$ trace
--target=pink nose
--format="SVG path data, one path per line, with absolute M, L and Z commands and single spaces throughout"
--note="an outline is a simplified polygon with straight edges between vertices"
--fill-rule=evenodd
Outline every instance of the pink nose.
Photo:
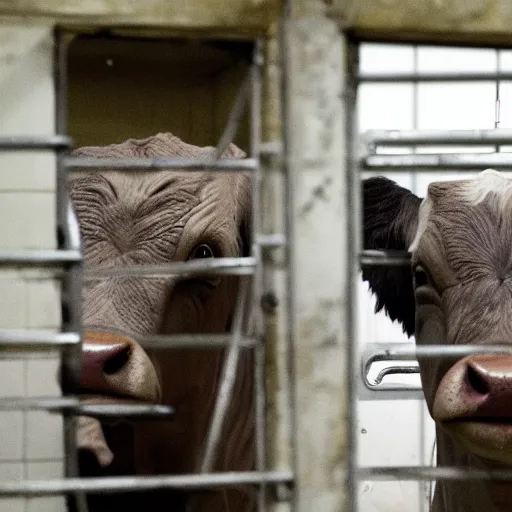
M 434 418 L 443 421 L 467 417 L 484 418 L 512 418 L 512 356 L 504 355 L 476 355 L 467 357 L 459 361 L 450 369 L 442 380 L 436 395 L 434 407 Z
M 112 334 L 96 332 L 85 332 L 82 355 L 82 369 L 80 383 L 81 391 L 90 391 L 111 393 L 115 392 L 115 386 L 112 385 L 112 377 L 122 371 L 129 361 L 131 356 L 132 348 L 131 340 L 125 337 Z
M 466 375 L 468 387 L 468 394 L 474 402 L 477 407 L 477 416 L 483 416 L 504 417 L 502 416 L 512 417 L 512 357 L 508 356 L 497 356 L 493 355 L 485 356 L 474 356 L 468 363 L 466 371 Z

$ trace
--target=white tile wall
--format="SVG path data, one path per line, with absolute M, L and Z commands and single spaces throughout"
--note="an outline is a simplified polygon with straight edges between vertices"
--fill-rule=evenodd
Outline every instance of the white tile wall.
M 27 292 L 27 323 L 30 328 L 45 329 L 53 329 L 61 324 L 60 295 L 60 284 L 54 280 L 32 280 L 26 282 Z
M 55 198 L 53 192 L 33 192 L 1 192 L 0 208 L 1 230 L 0 249 L 34 249 L 51 248 L 55 246 Z
M 0 135 L 30 135 L 55 133 L 55 110 L 53 72 L 53 39 L 51 27 L 7 26 L 3 24 L 0 29 Z M 14 249 L 55 248 L 55 155 L 44 152 L 0 153 L 0 249 Z M 63 476 L 62 418 L 41 412 L 0 412 L 0 479 L 51 478 Z M 0 276 L 0 329 L 21 329 L 28 328 L 58 330 L 60 326 L 59 289 L 54 282 L 31 278 L 27 272 L 1 271 Z M 0 360 L 0 396 L 48 395 L 53 396 L 60 394 L 56 379 L 57 359 L 30 359 L 26 360 Z M 0 511 L 5 512 L 62 512 L 66 509 L 62 498 L 21 500 L 0 500 Z
M 28 468 L 27 475 L 29 479 L 50 479 L 64 476 L 62 463 L 58 462 L 33 462 L 28 464 Z M 65 511 L 65 497 L 48 497 L 46 498 L 37 498 L 29 499 L 27 505 L 25 512 L 48 512 Z
M 360 132 L 372 129 L 481 129 L 494 127 L 494 120 L 496 87 L 493 82 L 474 84 L 466 83 L 418 84 L 416 91 L 413 84 L 364 84 L 360 87 L 358 111 Z M 359 402 L 359 465 L 431 465 L 435 433 L 433 423 L 423 402 L 408 400 Z M 416 51 L 417 60 L 415 65 L 414 48 L 408 45 L 388 45 L 366 44 L 362 46 L 360 62 L 362 72 L 382 73 L 415 71 L 439 71 L 496 71 L 498 62 L 496 50 L 420 47 Z M 359 489 L 361 512 L 403 512 L 425 511 L 430 483 L 398 482 L 362 482 Z M 362 349 L 367 342 L 408 342 L 400 327 L 393 323 L 383 314 L 374 315 L 374 300 L 370 295 L 367 284 L 361 282 L 359 288 L 359 344 Z M 475 174 L 451 173 L 386 173 L 388 177 L 409 188 L 420 196 L 425 196 L 429 182 L 442 180 L 463 178 Z M 501 128 L 512 128 L 512 83 L 504 81 L 501 85 Z M 512 51 L 501 51 L 501 70 L 512 70 Z M 441 149 L 446 152 L 473 151 L 492 151 L 490 147 L 452 148 Z
M 12 481 L 21 480 L 24 476 L 25 466 L 20 462 L 10 462 L 8 463 L 0 462 L 0 481 Z M 3 499 L 0 503 L 0 509 L 3 512 L 25 512 L 25 504 L 23 500 L 15 499 Z

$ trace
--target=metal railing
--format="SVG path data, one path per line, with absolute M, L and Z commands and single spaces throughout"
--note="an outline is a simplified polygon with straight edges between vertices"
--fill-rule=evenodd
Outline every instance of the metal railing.
M 288 486 L 293 484 L 294 473 L 283 471 L 265 471 L 265 415 L 264 364 L 260 307 L 262 292 L 261 248 L 283 247 L 286 243 L 285 233 L 261 233 L 259 189 L 261 185 L 260 158 L 266 149 L 260 143 L 261 120 L 261 70 L 263 63 L 263 42 L 255 40 L 253 61 L 237 96 L 217 148 L 218 158 L 236 134 L 245 108 L 250 102 L 250 157 L 245 159 L 226 159 L 209 162 L 174 157 L 150 158 L 76 158 L 62 154 L 72 143 L 66 135 L 67 73 L 67 49 L 70 39 L 67 34 L 57 32 L 56 48 L 57 135 L 48 137 L 0 137 L 0 150 L 45 149 L 58 151 L 57 168 L 57 221 L 59 233 L 59 249 L 54 251 L 0 251 L 0 266 L 14 266 L 51 269 L 62 279 L 62 304 L 66 319 L 61 333 L 54 334 L 36 331 L 0 331 L 0 354 L 10 356 L 15 353 L 59 351 L 61 355 L 63 397 L 0 398 L 0 409 L 43 410 L 64 415 L 66 478 L 46 481 L 25 481 L 18 483 L 0 483 L 0 498 L 20 496 L 48 496 L 60 494 L 74 494 L 78 509 L 82 512 L 87 510 L 84 493 L 126 492 L 168 488 L 197 489 L 227 487 L 248 484 L 259 486 L 259 507 L 263 511 L 265 486 L 278 484 Z M 79 479 L 76 439 L 76 416 L 83 415 L 99 418 L 159 419 L 165 422 L 173 417 L 173 407 L 154 404 L 83 404 L 73 395 L 78 379 L 81 355 L 81 298 L 83 282 L 117 276 L 161 277 L 173 275 L 188 276 L 205 274 L 241 276 L 241 290 L 234 316 L 232 332 L 225 334 L 147 335 L 134 337 L 142 346 L 153 350 L 187 347 L 227 347 L 225 360 L 202 462 L 198 474 L 146 477 L 131 477 Z M 247 257 L 180 262 L 154 266 L 134 266 L 117 269 L 98 267 L 84 270 L 77 222 L 70 205 L 67 193 L 67 177 L 70 171 L 118 170 L 123 171 L 153 171 L 162 169 L 196 172 L 213 171 L 251 171 L 253 178 L 252 211 L 252 255 Z M 211 472 L 219 449 L 219 440 L 238 367 L 239 352 L 244 346 L 255 350 L 255 391 L 257 471 L 216 473 Z M 246 336 L 242 330 L 248 306 L 252 305 L 252 335 Z M 268 147 L 269 153 L 274 154 L 275 148 Z
M 349 191 L 348 204 L 351 212 L 349 258 L 349 295 L 355 296 L 362 267 L 397 266 L 410 266 L 411 255 L 405 251 L 363 250 L 362 241 L 361 173 L 407 172 L 445 172 L 450 170 L 480 172 L 488 167 L 512 171 L 512 153 L 448 153 L 376 154 L 379 147 L 408 149 L 424 146 L 491 146 L 512 145 L 512 130 L 385 130 L 368 131 L 360 137 L 357 126 L 357 94 L 359 83 L 405 83 L 491 81 L 512 80 L 512 73 L 396 73 L 390 74 L 358 73 L 359 44 L 353 40 L 349 42 L 349 77 L 346 97 L 347 115 Z M 436 358 L 443 357 L 457 359 L 473 354 L 512 354 L 512 345 L 441 345 L 437 344 L 417 346 L 412 344 L 394 343 L 369 344 L 363 356 L 357 351 L 357 307 L 355 299 L 349 304 L 350 316 L 348 328 L 350 362 L 348 380 L 351 385 L 349 420 L 349 439 L 350 443 L 348 467 L 350 512 L 358 512 L 358 485 L 361 480 L 382 481 L 402 480 L 425 481 L 444 480 L 485 480 L 508 481 L 512 479 L 512 470 L 480 470 L 456 467 L 403 466 L 360 467 L 357 462 L 358 431 L 356 425 L 358 399 L 384 399 L 423 398 L 423 394 L 413 387 L 398 386 L 398 391 L 392 386 L 380 386 L 368 379 L 368 369 L 374 362 L 393 361 L 392 365 L 381 370 L 380 381 L 387 374 L 408 374 L 416 372 L 418 358 Z

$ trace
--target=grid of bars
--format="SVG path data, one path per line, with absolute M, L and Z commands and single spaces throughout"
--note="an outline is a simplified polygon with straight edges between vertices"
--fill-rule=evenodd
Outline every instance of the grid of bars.
M 465 73 L 443 72 L 413 73 L 363 73 L 359 71 L 359 42 L 349 41 L 349 90 L 347 94 L 347 131 L 351 143 L 348 158 L 348 168 L 350 181 L 349 200 L 349 211 L 353 211 L 350 236 L 353 242 L 349 250 L 349 280 L 352 292 L 357 288 L 360 277 L 360 268 L 366 266 L 395 266 L 410 265 L 410 254 L 405 251 L 375 251 L 363 250 L 361 239 L 361 174 L 406 173 L 442 173 L 448 171 L 479 172 L 488 167 L 508 171 L 512 168 L 512 153 L 500 153 L 500 146 L 510 145 L 512 141 L 512 131 L 508 129 L 492 130 L 380 130 L 368 131 L 360 138 L 357 126 L 357 94 L 359 85 L 365 83 L 389 83 L 496 82 L 496 117 L 495 128 L 499 128 L 499 93 L 501 81 L 512 79 L 511 72 L 469 72 Z M 471 470 L 454 467 L 403 466 L 361 467 L 357 462 L 358 433 L 356 423 L 358 398 L 356 393 L 351 393 L 351 406 L 349 479 L 350 507 L 351 512 L 360 510 L 357 493 L 360 480 L 383 481 L 401 480 L 405 481 L 460 480 L 511 480 L 512 474 L 510 470 Z M 367 366 L 378 361 L 414 361 L 419 357 L 461 357 L 480 353 L 508 354 L 512 353 L 511 345 L 472 346 L 438 345 L 415 346 L 398 344 L 383 344 L 382 350 L 373 351 L 370 359 L 366 360 Z M 357 319 L 357 304 L 351 304 L 350 333 L 351 382 L 353 387 L 359 378 L 360 354 L 355 348 L 358 340 Z M 436 153 L 438 147 L 462 146 L 494 146 L 494 153 Z M 393 373 L 408 373 L 409 367 L 405 365 L 394 369 Z M 396 154 L 389 151 L 379 154 L 378 149 L 391 147 L 396 150 Z M 383 389 L 382 398 L 388 393 Z
M 133 158 L 113 159 L 71 158 L 64 153 L 73 144 L 66 135 L 67 73 L 67 49 L 71 39 L 66 32 L 56 32 L 55 59 L 56 66 L 57 128 L 58 135 L 47 137 L 5 137 L 0 139 L 0 150 L 41 149 L 58 152 L 57 165 L 57 219 L 59 248 L 55 251 L 0 252 L 0 265 L 51 269 L 62 281 L 63 333 L 53 335 L 34 331 L 0 332 L 0 345 L 6 353 L 60 350 L 61 354 L 63 397 L 8 398 L 0 400 L 0 409 L 32 410 L 36 409 L 63 414 L 66 461 L 66 478 L 61 480 L 9 482 L 0 482 L 0 498 L 47 496 L 74 493 L 78 510 L 86 512 L 85 492 L 100 493 L 171 488 L 189 489 L 222 488 L 244 484 L 253 484 L 259 487 L 259 508 L 263 511 L 265 484 L 292 485 L 294 473 L 286 471 L 265 471 L 265 406 L 263 341 L 260 302 L 263 293 L 261 248 L 283 247 L 287 234 L 264 234 L 261 227 L 260 196 L 260 158 L 266 152 L 260 141 L 261 123 L 261 71 L 263 63 L 263 42 L 255 39 L 252 64 L 235 100 L 224 131 L 217 145 L 217 158 L 221 155 L 236 133 L 247 104 L 250 108 L 250 156 L 246 159 L 200 162 L 177 158 Z M 78 380 L 82 330 L 80 310 L 82 282 L 123 274 L 148 278 L 165 275 L 199 275 L 203 273 L 240 276 L 240 289 L 231 332 L 224 335 L 160 335 L 134 336 L 142 346 L 158 349 L 212 345 L 227 347 L 221 378 L 199 474 L 161 476 L 157 477 L 115 477 L 91 479 L 79 479 L 76 440 L 76 416 L 83 415 L 103 418 L 121 417 L 133 419 L 158 418 L 164 421 L 172 418 L 173 407 L 157 405 L 82 405 L 72 393 Z M 215 171 L 251 171 L 253 176 L 252 213 L 252 255 L 244 258 L 221 258 L 210 261 L 177 262 L 167 265 L 130 267 L 113 271 L 107 268 L 83 269 L 78 225 L 67 196 L 67 173 L 72 170 L 94 171 L 107 169 L 127 171 L 186 170 L 190 172 Z M 257 470 L 252 472 L 211 473 L 218 445 L 235 377 L 241 347 L 252 347 L 255 351 L 255 393 Z M 247 310 L 251 310 L 252 333 L 250 337 L 243 335 L 242 328 Z

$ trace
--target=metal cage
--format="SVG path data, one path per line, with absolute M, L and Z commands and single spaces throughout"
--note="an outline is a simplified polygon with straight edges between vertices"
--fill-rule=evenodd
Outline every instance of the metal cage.
M 360 271 L 363 267 L 410 266 L 410 254 L 406 251 L 363 250 L 361 239 L 361 174 L 374 175 L 389 173 L 441 173 L 450 171 L 479 172 L 487 168 L 510 170 L 512 166 L 512 153 L 500 151 L 500 146 L 512 144 L 512 131 L 508 129 L 497 129 L 499 124 L 499 83 L 512 78 L 509 72 L 468 72 L 364 73 L 359 71 L 358 62 L 360 41 L 354 39 L 349 42 L 349 73 L 353 78 L 349 95 L 348 128 L 352 142 L 348 168 L 351 181 L 350 193 L 351 209 L 354 213 L 350 228 L 352 244 L 349 250 L 349 260 L 353 295 L 360 278 Z M 482 82 L 496 82 L 497 93 L 495 129 L 465 130 L 371 130 L 360 136 L 357 127 L 356 101 L 358 85 L 365 83 L 393 83 Z M 436 344 L 417 346 L 412 343 L 368 343 L 362 356 L 354 348 L 357 344 L 357 305 L 352 305 L 351 321 L 352 372 L 351 417 L 356 418 L 357 400 L 380 400 L 423 399 L 422 391 L 413 386 L 381 383 L 385 375 L 419 373 L 416 358 L 454 357 L 459 358 L 474 354 L 511 354 L 511 345 L 444 345 Z M 506 482 L 512 478 L 512 470 L 480 470 L 455 467 L 399 466 L 360 467 L 355 459 L 358 441 L 357 426 L 351 421 L 351 465 L 348 472 L 353 475 L 354 485 L 350 488 L 351 510 L 358 511 L 357 484 L 360 480 L 379 481 L 497 480 Z M 494 146 L 494 153 L 451 153 L 421 152 L 422 148 L 458 146 Z M 367 377 L 369 366 L 377 362 L 389 362 L 371 383 Z M 379 148 L 396 150 L 391 154 L 378 153 Z M 416 48 L 421 44 L 411 40 L 410 45 Z M 414 150 L 410 153 L 400 153 L 404 149 Z
M 80 511 L 87 510 L 83 494 L 174 488 L 199 489 L 249 484 L 259 487 L 259 510 L 336 511 L 358 512 L 357 488 L 361 479 L 403 480 L 512 478 L 510 471 L 464 471 L 459 468 L 402 467 L 358 467 L 357 460 L 356 404 L 363 381 L 361 367 L 378 360 L 409 361 L 392 369 L 394 373 L 413 371 L 410 363 L 420 354 L 427 357 L 489 352 L 489 347 L 371 347 L 362 364 L 356 348 L 357 331 L 355 295 L 361 265 L 408 265 L 410 255 L 362 250 L 360 238 L 360 172 L 500 168 L 512 168 L 512 158 L 508 154 L 476 155 L 380 155 L 374 148 L 471 143 L 493 145 L 512 144 L 512 131 L 394 132 L 369 133 L 361 143 L 357 135 L 356 106 L 358 85 L 362 82 L 464 80 L 511 80 L 511 73 L 364 75 L 358 69 L 358 43 L 363 40 L 426 40 L 444 42 L 465 38 L 480 44 L 491 44 L 493 38 L 510 45 L 510 36 L 498 24 L 481 33 L 475 29 L 446 27 L 435 15 L 426 26 L 396 22 L 394 4 L 389 9 L 380 2 L 276 2 L 264 0 L 259 10 L 250 2 L 227 2 L 225 8 L 237 10 L 231 19 L 215 3 L 203 2 L 195 12 L 193 3 L 156 1 L 154 7 L 127 7 L 115 0 L 102 10 L 86 2 L 70 2 L 67 7 L 58 2 L 41 3 L 25 0 L 6 6 L 0 1 L 0 14 L 30 23 L 35 19 L 56 27 L 54 60 L 57 107 L 56 117 L 57 135 L 46 137 L 1 137 L 0 151 L 40 150 L 57 151 L 57 199 L 58 251 L 0 251 L 1 267 L 51 268 L 62 280 L 63 332 L 56 335 L 35 331 L 0 331 L 1 356 L 58 349 L 61 353 L 63 397 L 0 398 L 0 409 L 22 410 L 40 409 L 64 415 L 67 478 L 42 481 L 0 482 L 0 498 L 75 494 Z M 207 273 L 242 276 L 242 283 L 251 280 L 251 293 L 243 285 L 232 332 L 225 335 L 147 336 L 136 340 L 151 349 L 211 345 L 227 347 L 223 374 L 208 435 L 206 453 L 200 474 L 78 479 L 75 433 L 76 415 L 169 419 L 173 409 L 161 406 L 82 406 L 70 391 L 78 375 L 81 346 L 80 300 L 82 281 L 110 277 L 113 271 L 101 267 L 84 271 L 77 224 L 65 193 L 68 171 L 101 169 L 130 171 L 167 169 L 251 171 L 254 177 L 253 202 L 253 243 L 251 257 L 123 269 L 123 275 L 153 276 Z M 245 106 L 250 105 L 250 158 L 206 164 L 176 158 L 100 160 L 70 158 L 65 152 L 72 144 L 66 133 L 67 51 L 71 35 L 92 27 L 119 28 L 155 37 L 168 31 L 192 38 L 213 34 L 251 40 L 255 46 L 249 73 L 242 84 L 217 147 L 219 154 L 234 137 Z M 252 347 L 256 355 L 257 471 L 241 473 L 210 473 L 211 466 L 241 347 Z M 254 335 L 242 336 L 240 323 L 245 304 L 250 304 L 254 313 Z M 276 188 L 283 211 L 269 213 L 264 206 L 265 194 Z M 367 397 L 385 393 L 390 398 L 404 397 L 410 390 L 374 390 L 366 383 Z M 319 226 L 322 213 L 330 224 L 330 237 Z M 492 347 L 494 353 L 512 353 L 510 346 Z M 308 273 L 320 279 L 313 286 Z M 401 2 L 408 13 L 413 3 Z
M 176 157 L 107 159 L 69 157 L 65 152 L 72 144 L 66 135 L 67 103 L 67 51 L 72 35 L 64 29 L 55 32 L 55 61 L 58 135 L 47 137 L 5 137 L 0 140 L 0 150 L 9 151 L 33 149 L 58 151 L 57 187 L 57 217 L 59 249 L 55 251 L 0 252 L 0 264 L 4 266 L 33 267 L 51 267 L 63 282 L 62 305 L 65 321 L 62 334 L 51 335 L 32 331 L 0 332 L 1 349 L 7 352 L 61 350 L 63 397 L 8 398 L 0 400 L 0 409 L 30 410 L 37 409 L 62 414 L 64 419 L 66 466 L 66 478 L 61 480 L 12 482 L 0 482 L 0 497 L 40 497 L 74 493 L 79 511 L 87 511 L 84 493 L 98 493 L 151 490 L 166 488 L 191 489 L 222 488 L 244 484 L 254 484 L 260 488 L 259 507 L 263 511 L 266 487 L 278 488 L 281 494 L 294 483 L 293 473 L 289 470 L 267 471 L 265 465 L 265 361 L 261 303 L 265 304 L 264 275 L 266 271 L 262 252 L 286 247 L 287 233 L 263 233 L 261 223 L 261 161 L 276 156 L 276 146 L 261 144 L 262 85 L 261 72 L 264 61 L 264 47 L 261 38 L 253 38 L 253 56 L 249 71 L 240 88 L 217 146 L 218 159 L 234 138 L 246 106 L 250 108 L 250 156 L 245 159 L 218 160 L 212 163 Z M 179 347 L 220 346 L 227 348 L 221 379 L 207 437 L 202 464 L 198 474 L 143 477 L 78 478 L 78 466 L 75 417 L 81 414 L 99 418 L 160 419 L 164 421 L 172 418 L 173 407 L 157 405 L 81 405 L 72 392 L 79 375 L 81 344 L 81 306 L 82 282 L 121 275 L 140 276 L 146 278 L 173 275 L 199 275 L 206 274 L 241 276 L 240 290 L 231 333 L 223 335 L 152 335 L 134 337 L 143 347 L 155 350 Z M 220 258 L 209 261 L 180 262 L 156 266 L 132 266 L 121 269 L 94 268 L 84 271 L 77 222 L 67 196 L 67 176 L 70 171 L 101 169 L 125 171 L 185 170 L 189 172 L 216 171 L 250 171 L 253 175 L 252 253 L 250 257 Z M 213 458 L 219 449 L 219 439 L 234 383 L 240 350 L 248 346 L 255 351 L 255 387 L 257 470 L 253 472 L 212 473 Z M 253 310 L 253 334 L 249 337 L 243 334 L 242 327 L 247 306 Z M 274 307 L 267 296 L 267 308 L 271 313 Z

